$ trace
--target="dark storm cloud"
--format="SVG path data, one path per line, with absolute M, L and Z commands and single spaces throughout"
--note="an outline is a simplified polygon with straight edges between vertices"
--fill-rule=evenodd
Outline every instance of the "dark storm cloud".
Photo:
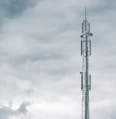
M 1 0 L 0 3 L 0 13 L 4 15 L 9 18 L 12 18 L 17 17 L 23 14 L 24 11 L 31 7 L 33 7 L 37 4 L 37 0 L 32 0 L 34 1 L 30 0 Z

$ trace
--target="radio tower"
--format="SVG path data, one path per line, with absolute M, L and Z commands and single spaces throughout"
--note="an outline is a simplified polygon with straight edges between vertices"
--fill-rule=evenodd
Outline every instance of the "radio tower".
M 91 75 L 89 73 L 89 56 L 91 56 L 91 43 L 90 36 L 94 35 L 91 33 L 90 32 L 90 24 L 87 20 L 87 16 L 86 7 L 85 9 L 85 19 L 83 20 L 82 27 L 81 43 L 81 55 L 83 59 L 83 61 L 82 72 L 80 72 L 81 76 L 81 82 L 82 98 L 82 119 L 90 119 L 89 116 L 89 92 L 91 89 Z

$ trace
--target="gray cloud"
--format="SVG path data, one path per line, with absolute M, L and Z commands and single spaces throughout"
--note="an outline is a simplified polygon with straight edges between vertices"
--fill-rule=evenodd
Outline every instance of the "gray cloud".
M 0 6 L 1 14 L 4 14 L 6 17 L 11 18 L 17 17 L 23 14 L 23 12 L 29 8 L 30 7 L 34 7 L 36 5 L 37 1 L 38 0 L 33 0 L 33 2 L 30 0 L 25 0 L 27 1 L 21 0 L 1 0 L 0 2 Z
M 27 107 L 27 106 L 31 104 L 29 102 L 25 102 L 21 104 L 17 111 L 20 113 L 24 113 L 28 112 Z
M 69 0 L 67 3 L 67 0 L 48 0 L 50 1 L 45 0 L 34 6 L 36 2 L 30 1 L 24 1 L 0 1 L 6 6 L 1 10 L 1 14 L 8 18 L 17 18 L 15 19 L 8 19 L 5 21 L 1 31 L 0 40 L 0 91 L 1 97 L 0 104 L 6 104 L 6 102 L 11 101 L 15 102 L 22 105 L 20 105 L 17 109 L 13 110 L 12 107 L 5 107 L 1 108 L 1 113 L 3 110 L 6 114 L 2 116 L 6 119 L 10 116 L 15 116 L 17 111 L 18 116 L 29 111 L 25 108 L 29 105 L 27 103 L 20 104 L 22 102 L 29 101 L 35 102 L 30 106 L 30 110 L 32 114 L 30 118 L 39 119 L 38 112 L 42 112 L 44 119 L 52 119 L 77 118 L 81 118 L 81 101 L 80 78 L 80 74 L 82 63 L 80 52 L 80 45 L 81 23 L 83 19 L 84 15 L 84 8 L 82 8 L 83 3 L 79 0 Z M 111 4 L 112 7 L 107 8 L 109 1 L 105 2 L 106 1 L 94 0 L 88 0 L 88 19 L 91 23 L 91 29 L 94 34 L 92 41 L 92 54 L 90 62 L 91 67 L 90 72 L 92 74 L 92 78 L 91 105 L 92 109 L 91 110 L 92 118 L 98 119 L 105 118 L 105 119 L 114 118 L 114 113 L 115 107 L 113 106 L 115 103 L 115 59 L 116 59 L 115 52 L 115 26 L 115 19 L 111 19 L 116 17 L 113 5 Z M 110 11 L 103 15 L 103 11 L 108 11 L 109 8 Z M 30 7 L 34 9 L 26 10 Z M 105 116 L 107 113 L 107 117 Z
M 104 16 L 107 15 L 105 16 L 110 15 L 112 14 L 112 11 L 116 10 L 116 1 L 115 0 L 107 1 L 109 0 L 104 0 L 100 1 L 98 0 L 96 4 L 92 4 L 89 8 L 88 6 L 88 13 L 91 15 L 89 16 L 94 16 L 98 15 L 101 19 L 103 15 Z M 106 22 L 105 18 L 104 21 Z
M 25 102 L 21 104 L 18 109 L 12 109 L 12 107 L 8 107 L 4 106 L 6 107 L 1 107 L 0 110 L 0 118 L 3 119 L 10 119 L 10 117 L 16 117 L 14 118 L 18 117 L 16 118 L 20 117 L 21 114 L 25 114 L 28 113 L 27 106 L 31 104 L 27 102 Z
M 4 107 L 0 108 L 0 118 L 3 119 L 8 119 L 10 115 L 13 115 L 14 111 L 13 113 L 13 109 L 12 111 L 9 107 Z

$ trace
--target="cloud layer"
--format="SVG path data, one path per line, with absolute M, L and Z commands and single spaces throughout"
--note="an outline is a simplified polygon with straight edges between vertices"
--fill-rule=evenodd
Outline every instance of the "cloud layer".
M 108 118 L 115 119 L 115 104 L 116 100 L 115 87 L 115 71 L 116 67 L 115 62 L 116 57 L 115 52 L 116 48 L 115 47 L 115 17 L 116 19 L 115 10 L 115 1 L 113 0 L 109 1 L 103 0 L 102 1 L 98 0 L 82 0 L 84 1 L 78 0 L 42 0 L 32 0 L 34 1 L 28 0 L 25 1 L 21 0 L 1 0 L 0 3 L 1 28 L 0 29 L 0 83 L 0 119 L 17 119 L 24 118 L 33 119 L 31 118 L 37 119 L 41 118 L 48 119 L 81 118 L 81 101 L 80 78 L 80 73 L 82 65 L 82 59 L 80 53 L 80 44 L 81 24 L 84 17 L 84 5 L 88 6 L 88 19 L 91 23 L 91 30 L 94 35 L 92 39 L 92 55 L 90 59 L 90 72 L 92 75 L 92 90 L 90 93 L 90 100 L 91 118 L 98 119 L 110 119 Z M 13 105 L 8 105 L 10 101 Z

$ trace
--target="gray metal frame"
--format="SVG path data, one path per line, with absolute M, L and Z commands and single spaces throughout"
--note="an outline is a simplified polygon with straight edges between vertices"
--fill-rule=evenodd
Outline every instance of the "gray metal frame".
M 91 43 L 90 36 L 92 36 L 92 33 L 90 33 L 90 24 L 87 20 L 86 7 L 85 10 L 85 19 L 83 20 L 82 27 L 81 43 L 81 54 L 83 58 L 83 66 L 81 74 L 81 82 L 82 98 L 82 119 L 89 119 L 89 92 L 91 89 L 91 75 L 89 73 L 89 56 L 91 56 Z

